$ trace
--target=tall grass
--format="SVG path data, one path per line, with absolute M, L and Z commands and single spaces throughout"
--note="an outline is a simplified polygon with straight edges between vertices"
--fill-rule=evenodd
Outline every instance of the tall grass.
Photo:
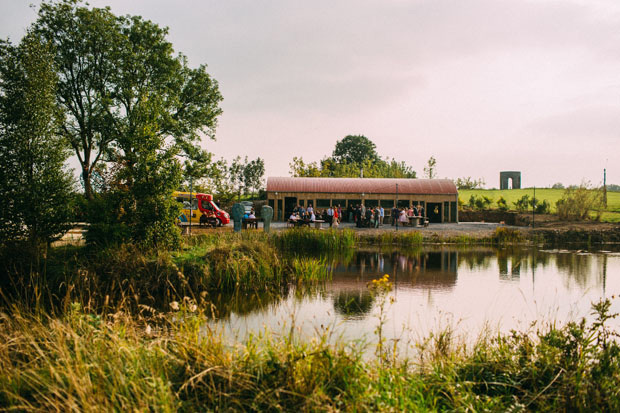
M 319 258 L 294 256 L 290 261 L 292 278 L 299 283 L 318 282 L 325 281 L 331 278 L 332 274 L 332 269 L 326 258 Z
M 394 245 L 406 247 L 414 247 L 422 245 L 424 241 L 424 236 L 419 231 L 403 231 L 399 232 L 395 231 L 386 231 L 384 232 L 370 234 L 363 237 L 363 242 L 373 245 Z
M 297 228 L 289 230 L 275 233 L 273 239 L 276 246 L 282 250 L 298 252 L 325 252 L 340 251 L 352 248 L 356 245 L 356 236 L 354 231 L 348 229 L 340 230 L 331 229 L 327 230 L 305 229 Z
M 124 313 L 100 314 L 86 313 L 77 304 L 62 318 L 56 319 L 14 311 L 0 316 L 0 407 L 7 410 L 26 411 L 416 411 L 441 410 L 464 411 L 620 411 L 620 348 L 605 323 L 614 316 L 609 313 L 609 300 L 594 305 L 596 317 L 592 323 L 571 323 L 561 328 L 551 325 L 532 332 L 482 338 L 471 348 L 458 344 L 450 330 L 439 332 L 419 343 L 421 355 L 418 362 L 391 357 L 376 359 L 363 357 L 363 349 L 322 333 L 307 341 L 300 340 L 293 334 L 275 335 L 265 331 L 243 343 L 230 344 L 220 332 L 211 329 L 203 312 L 191 305 L 183 305 L 174 313 L 145 318 L 128 316 Z

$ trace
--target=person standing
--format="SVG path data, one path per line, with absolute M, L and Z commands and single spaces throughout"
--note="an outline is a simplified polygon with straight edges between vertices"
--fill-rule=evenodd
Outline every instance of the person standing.
M 391 211 L 391 214 L 392 226 L 398 226 L 399 210 L 396 206 L 394 206 Z
M 327 211 L 327 219 L 330 227 L 332 227 L 333 221 L 334 211 L 331 206 L 330 206 Z
M 384 210 L 382 206 L 380 204 L 379 209 L 379 225 L 382 225 L 384 220 Z

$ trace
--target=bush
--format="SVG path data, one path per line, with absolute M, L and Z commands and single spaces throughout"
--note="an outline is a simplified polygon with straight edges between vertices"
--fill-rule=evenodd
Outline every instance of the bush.
M 515 206 L 518 212 L 524 212 L 528 210 L 528 206 L 530 203 L 529 195 L 523 195 L 520 199 L 515 202 L 514 203 Z
M 596 212 L 596 220 L 600 219 L 604 203 L 602 191 L 589 189 L 586 183 L 576 188 L 568 188 L 561 199 L 557 201 L 556 206 L 558 217 L 563 220 L 583 220 L 587 219 L 592 211 Z
M 499 196 L 501 197 L 496 201 L 498 209 L 501 211 L 507 211 L 508 209 L 508 207 L 507 202 L 503 196 Z
M 531 204 L 534 209 L 535 207 L 535 212 L 539 214 L 548 214 L 550 211 L 550 204 L 547 200 L 543 200 L 538 202 L 535 204 L 533 199 Z

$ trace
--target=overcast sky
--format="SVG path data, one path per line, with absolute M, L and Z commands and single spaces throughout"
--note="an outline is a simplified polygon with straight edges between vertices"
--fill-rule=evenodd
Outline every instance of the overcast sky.
M 375 142 L 379 154 L 407 162 L 422 176 L 427 158 L 435 155 L 439 177 L 456 178 L 466 176 L 485 179 L 488 187 L 498 187 L 500 170 L 521 170 L 523 186 L 547 186 L 557 182 L 572 184 L 587 180 L 594 184 L 602 183 L 603 168 L 607 167 L 609 183 L 620 183 L 620 2 L 616 0 L 551 1 L 495 0 L 359 1 L 248 1 L 90 0 L 92 7 L 110 6 L 116 14 L 138 14 L 170 29 L 169 38 L 176 50 L 188 56 L 192 67 L 206 62 L 224 97 L 216 142 L 204 140 L 204 146 L 218 157 L 230 159 L 237 155 L 264 158 L 268 176 L 288 176 L 291 159 L 296 155 L 315 162 L 332 153 L 335 143 L 348 134 L 363 134 Z M 37 16 L 27 0 L 0 0 L 0 36 L 17 42 Z

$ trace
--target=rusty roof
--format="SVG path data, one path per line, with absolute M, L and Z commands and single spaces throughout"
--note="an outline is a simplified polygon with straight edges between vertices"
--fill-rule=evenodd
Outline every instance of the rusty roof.
M 339 193 L 392 194 L 396 193 L 396 184 L 398 184 L 398 194 L 448 194 L 453 195 L 458 194 L 456 186 L 452 180 L 446 179 L 418 179 L 370 178 L 319 178 L 271 177 L 267 178 L 267 192 L 294 192 L 317 193 Z

